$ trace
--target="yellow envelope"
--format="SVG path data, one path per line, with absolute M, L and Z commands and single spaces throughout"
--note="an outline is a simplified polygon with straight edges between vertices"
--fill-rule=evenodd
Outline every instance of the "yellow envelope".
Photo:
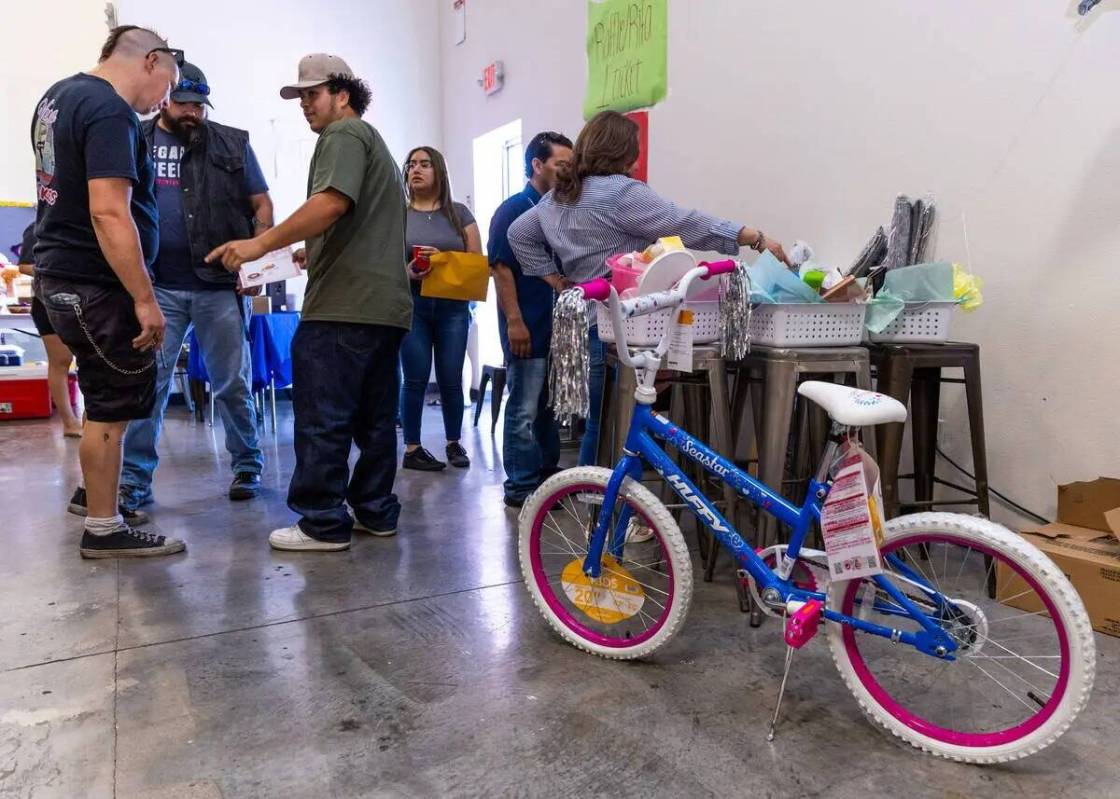
M 481 254 L 451 251 L 435 253 L 430 259 L 431 273 L 421 281 L 421 296 L 425 297 L 472 301 L 486 301 L 490 272 L 487 257 Z

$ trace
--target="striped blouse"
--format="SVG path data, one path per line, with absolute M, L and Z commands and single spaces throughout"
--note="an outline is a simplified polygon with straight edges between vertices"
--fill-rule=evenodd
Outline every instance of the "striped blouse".
M 642 250 L 662 236 L 679 235 L 687 248 L 702 250 L 712 250 L 731 255 L 739 253 L 738 235 L 742 226 L 695 210 L 682 209 L 661 197 L 645 184 L 623 175 L 588 176 L 583 180 L 581 196 L 574 205 L 561 204 L 550 191 L 530 210 L 517 219 L 508 231 L 509 241 L 526 275 L 545 276 L 558 272 L 548 247 L 562 264 L 560 271 L 570 282 L 581 283 L 606 274 L 605 259 L 614 254 Z

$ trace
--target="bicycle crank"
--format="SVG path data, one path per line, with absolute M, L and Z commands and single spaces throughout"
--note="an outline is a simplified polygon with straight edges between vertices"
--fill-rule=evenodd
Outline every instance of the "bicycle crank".
M 825 552 L 802 548 L 801 554 L 791 573 L 791 579 L 796 586 L 802 589 L 827 593 L 829 580 L 826 565 L 805 558 L 818 558 L 822 560 L 826 557 Z M 749 573 L 741 569 L 738 573 L 742 585 L 747 590 L 754 601 L 755 606 L 764 614 L 776 618 L 784 618 L 786 611 L 785 601 L 779 595 L 765 596 L 766 592 L 760 592 L 757 583 Z M 788 546 L 784 543 L 755 551 L 775 571 Z

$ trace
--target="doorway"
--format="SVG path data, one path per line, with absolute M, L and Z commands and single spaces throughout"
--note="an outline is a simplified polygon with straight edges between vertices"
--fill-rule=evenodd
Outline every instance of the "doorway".
M 521 120 L 517 119 L 475 138 L 473 142 L 474 211 L 485 253 L 491 218 L 499 205 L 511 195 L 521 190 L 525 182 L 521 136 Z M 497 366 L 503 365 L 503 355 L 498 334 L 496 294 L 492 282 L 488 289 L 487 302 L 476 306 L 476 322 L 481 363 Z

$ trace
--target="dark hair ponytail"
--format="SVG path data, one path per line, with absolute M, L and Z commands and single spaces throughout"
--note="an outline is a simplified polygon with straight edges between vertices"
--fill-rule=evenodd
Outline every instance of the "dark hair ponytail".
M 594 116 L 584 127 L 577 138 L 571 159 L 567 167 L 558 173 L 554 196 L 560 203 L 575 204 L 581 196 L 583 179 L 589 176 L 625 174 L 639 157 L 639 127 L 634 121 L 615 111 L 604 111 Z

